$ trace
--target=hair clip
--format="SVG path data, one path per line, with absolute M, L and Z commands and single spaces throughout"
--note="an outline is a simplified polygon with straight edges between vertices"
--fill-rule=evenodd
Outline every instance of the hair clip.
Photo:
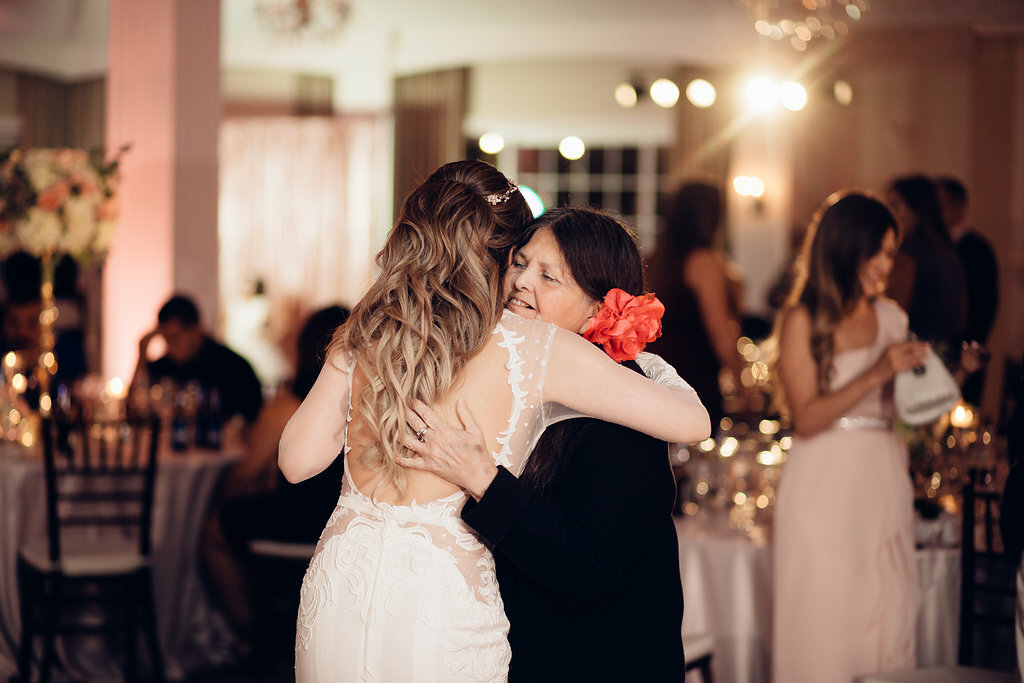
M 508 200 L 512 195 L 515 192 L 519 189 L 510 179 L 508 182 L 508 188 L 505 192 L 486 195 L 484 198 L 487 203 L 493 206 L 501 204 Z

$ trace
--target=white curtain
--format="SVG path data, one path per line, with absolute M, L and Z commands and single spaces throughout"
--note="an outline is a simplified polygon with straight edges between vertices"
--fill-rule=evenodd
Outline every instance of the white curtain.
M 226 312 L 221 324 L 227 342 L 249 358 L 267 387 L 286 376 L 291 337 L 306 314 L 319 307 L 337 302 L 350 307 L 366 289 L 373 264 L 372 221 L 375 191 L 374 160 L 381 122 L 373 116 L 289 117 L 227 119 L 222 125 L 220 138 L 219 265 L 221 310 Z M 265 297 L 253 299 L 252 290 L 257 279 L 265 284 Z

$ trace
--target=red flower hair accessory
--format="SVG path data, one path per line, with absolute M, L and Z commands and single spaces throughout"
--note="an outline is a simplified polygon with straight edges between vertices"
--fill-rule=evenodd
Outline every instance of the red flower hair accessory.
M 609 356 L 617 362 L 635 359 L 648 343 L 658 338 L 661 334 L 661 320 L 665 311 L 664 306 L 652 292 L 635 297 L 618 288 L 613 288 L 606 295 L 601 309 L 591 321 L 582 336 L 587 340 L 601 345 Z

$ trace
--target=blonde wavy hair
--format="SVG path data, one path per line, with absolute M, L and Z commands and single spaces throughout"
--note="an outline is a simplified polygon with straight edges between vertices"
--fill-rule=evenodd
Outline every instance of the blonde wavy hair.
M 778 322 L 787 311 L 802 306 L 808 310 L 811 320 L 811 352 L 816 365 L 818 390 L 823 393 L 829 390 L 834 352 L 834 332 L 840 321 L 851 312 L 864 293 L 860 282 L 859 273 L 862 264 L 879 252 L 887 231 L 894 230 L 899 234 L 895 218 L 882 202 L 862 191 L 844 190 L 830 195 L 819 209 L 812 220 L 796 263 L 796 277 L 785 303 L 776 320 L 773 342 L 778 342 Z M 785 405 L 780 382 L 775 381 L 777 403 Z
M 461 161 L 442 166 L 406 198 L 395 226 L 376 259 L 381 272 L 332 340 L 330 352 L 346 349 L 369 380 L 352 405 L 364 417 L 372 438 L 360 455 L 361 464 L 374 471 L 384 471 L 385 481 L 404 491 L 405 473 L 396 459 L 404 453 L 403 438 L 410 432 L 406 423 L 411 398 L 431 404 L 448 393 L 464 366 L 484 346 L 502 312 L 500 289 L 509 251 L 532 215 L 522 196 L 504 175 L 481 161 Z

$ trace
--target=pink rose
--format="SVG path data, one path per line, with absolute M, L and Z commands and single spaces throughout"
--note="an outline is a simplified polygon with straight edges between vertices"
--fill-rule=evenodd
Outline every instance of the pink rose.
M 661 319 L 665 313 L 664 305 L 651 293 L 635 297 L 618 288 L 614 288 L 607 293 L 602 307 L 583 333 L 584 338 L 592 342 L 600 344 L 611 358 L 617 362 L 635 359 L 648 343 L 658 338 L 661 333 Z
M 62 180 L 52 185 L 38 194 L 36 205 L 47 211 L 56 212 L 66 201 L 70 195 L 70 187 L 67 181 Z

